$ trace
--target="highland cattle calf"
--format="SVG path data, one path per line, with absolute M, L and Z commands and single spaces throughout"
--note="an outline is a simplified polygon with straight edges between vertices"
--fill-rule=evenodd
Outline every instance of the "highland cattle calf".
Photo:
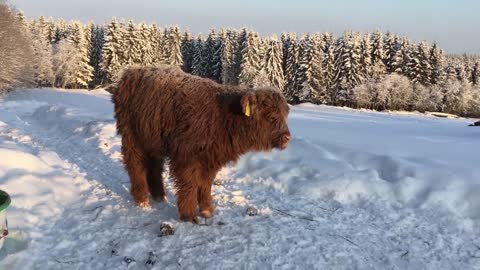
M 149 205 L 149 191 L 155 201 L 163 201 L 166 195 L 162 177 L 165 162 L 167 159 L 176 190 L 177 205 L 180 217 L 184 221 L 197 222 L 196 215 L 198 205 L 201 217 L 211 217 L 213 213 L 211 190 L 212 183 L 218 171 L 229 162 L 237 161 L 242 154 L 253 151 L 270 151 L 274 149 L 286 149 L 291 137 L 287 123 L 289 108 L 285 98 L 277 89 L 271 88 L 252 89 L 247 87 L 222 85 L 210 80 L 187 74 L 175 67 L 163 66 L 159 67 L 134 67 L 126 69 L 108 89 L 112 94 L 118 133 L 121 135 L 123 161 L 131 182 L 131 193 L 136 203 L 142 208 Z

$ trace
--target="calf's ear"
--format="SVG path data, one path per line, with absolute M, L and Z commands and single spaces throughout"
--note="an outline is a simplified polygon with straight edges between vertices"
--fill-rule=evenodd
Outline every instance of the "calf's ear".
M 249 94 L 244 94 L 241 99 L 241 105 L 243 114 L 248 117 L 252 116 L 256 111 L 256 97 L 254 94 L 248 93 Z

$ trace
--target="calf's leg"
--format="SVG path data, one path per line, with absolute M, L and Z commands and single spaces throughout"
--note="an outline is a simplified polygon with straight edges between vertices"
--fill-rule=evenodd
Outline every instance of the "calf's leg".
M 150 193 L 155 201 L 160 202 L 166 200 L 166 192 L 164 186 L 162 173 L 164 168 L 164 159 L 162 158 L 154 157 L 150 156 L 148 163 L 148 167 L 147 180 L 149 188 Z
M 136 203 L 141 207 L 146 207 L 149 205 L 148 198 L 148 186 L 146 178 L 145 161 L 145 156 L 142 150 L 137 145 L 132 137 L 127 132 L 122 135 L 122 148 L 123 160 L 124 164 L 129 176 L 131 184 L 131 189 L 130 191 Z

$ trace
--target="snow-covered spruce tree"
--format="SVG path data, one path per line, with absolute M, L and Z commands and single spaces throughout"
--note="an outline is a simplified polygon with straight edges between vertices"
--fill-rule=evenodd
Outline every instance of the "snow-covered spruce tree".
M 140 43 L 139 34 L 136 27 L 135 23 L 131 20 L 129 20 L 127 25 L 125 37 L 124 42 L 124 51 L 123 49 L 124 56 L 124 60 L 127 65 L 137 64 L 141 62 L 141 49 L 142 47 Z
M 234 60 L 236 41 L 238 37 L 235 31 L 230 29 L 226 30 L 226 31 L 222 29 L 221 35 L 222 43 L 222 57 L 221 61 L 222 63 L 222 82 L 225 84 L 234 84 L 235 79 L 233 78 Z
M 359 47 L 360 53 L 359 63 L 360 67 L 360 72 L 362 76 L 367 81 L 370 77 L 372 68 L 371 63 L 370 54 L 371 50 L 370 35 L 371 34 L 367 33 L 360 37 L 360 43 Z
M 387 72 L 390 73 L 394 72 L 396 68 L 395 65 L 395 59 L 397 52 L 399 49 L 398 39 L 396 35 L 388 31 L 384 38 L 383 46 L 384 56 L 383 62 L 385 66 Z
M 241 49 L 240 53 L 241 57 L 240 67 L 239 82 L 240 85 L 254 86 L 258 84 L 254 83 L 258 80 L 259 73 L 261 69 L 260 40 L 257 34 L 251 31 L 248 31 L 245 39 L 243 39 L 240 45 Z
M 69 87 L 82 88 L 86 88 L 93 77 L 93 69 L 89 63 L 90 61 L 87 41 L 86 41 L 84 29 L 80 22 L 74 22 L 72 25 L 71 31 L 68 35 L 67 40 L 72 43 L 79 53 L 79 62 L 76 69 L 73 74 L 74 78 L 73 81 Z
M 140 23 L 140 24 L 137 30 L 138 36 L 138 42 L 137 47 L 140 53 L 139 63 L 146 66 L 150 66 L 150 65 L 154 64 L 155 56 L 155 51 L 152 44 L 150 36 L 150 27 L 144 23 Z
M 457 80 L 461 82 L 465 82 L 467 79 L 467 73 L 465 69 L 465 65 L 463 63 L 459 63 L 454 67 Z
M 152 64 L 156 64 L 161 63 L 162 59 L 163 52 L 162 51 L 163 49 L 161 45 L 162 45 L 162 33 L 159 29 L 159 28 L 156 24 L 152 24 L 149 28 L 149 41 L 152 51 Z
M 311 38 L 309 35 L 305 35 L 299 40 L 299 44 L 298 69 L 296 76 L 296 83 L 297 87 L 293 91 L 293 96 L 298 98 L 298 103 L 305 102 L 310 102 L 311 97 L 312 85 L 310 85 L 310 81 L 313 68 L 312 67 L 313 49 Z
M 204 54 L 205 72 L 204 77 L 220 82 L 221 81 L 222 67 L 222 62 L 221 64 L 222 56 L 222 45 L 218 36 L 214 29 L 211 29 L 209 34 L 205 42 L 204 48 Z
M 113 81 L 120 70 L 122 66 L 121 60 L 122 58 L 122 53 L 124 49 L 122 44 L 123 40 L 123 35 L 122 30 L 120 26 L 115 17 L 114 17 L 109 24 L 105 27 L 105 41 L 102 50 L 102 70 L 105 74 L 108 81 Z
M 182 39 L 182 35 L 178 26 L 171 26 L 166 32 L 166 39 L 164 43 L 165 45 L 164 49 L 165 49 L 164 57 L 163 62 L 170 65 L 182 66 L 183 62 L 181 50 Z
M 192 63 L 192 74 L 197 76 L 204 77 L 206 73 L 206 68 L 204 53 L 205 51 L 204 46 L 204 42 L 200 34 L 198 36 L 194 43 L 194 53 Z
M 450 61 L 448 61 L 444 69 L 445 69 L 445 81 L 453 80 L 457 79 L 457 74 L 455 68 L 455 64 Z
M 285 32 L 284 31 L 281 35 L 280 41 L 282 45 L 282 53 L 283 51 L 282 58 L 282 69 L 285 73 L 286 67 L 286 63 L 288 56 L 288 50 L 290 43 L 290 34 Z M 285 74 L 284 72 L 284 76 L 285 78 Z
M 335 56 L 335 42 L 332 33 L 322 33 L 323 54 L 322 69 L 322 74 L 323 80 L 322 84 L 324 87 L 326 97 L 325 103 L 332 105 L 334 104 L 335 96 L 335 84 L 336 86 L 335 77 L 336 73 Z
M 182 69 L 183 71 L 188 73 L 192 73 L 193 67 L 193 61 L 195 53 L 195 48 L 194 41 L 189 32 L 185 31 L 182 37 L 181 51 L 183 60 Z
M 66 38 L 68 34 L 68 30 L 67 23 L 62 19 L 60 19 L 55 22 L 55 32 L 53 38 L 52 43 L 57 43 L 61 40 Z
M 55 41 L 56 29 L 55 23 L 53 19 L 53 18 L 50 17 L 46 22 L 46 26 L 45 24 L 46 30 L 46 36 L 49 43 L 53 43 Z
M 439 49 L 436 43 L 433 43 L 429 53 L 430 71 L 430 85 L 433 85 L 441 83 L 445 80 L 444 63 L 443 50 Z
M 386 73 L 386 68 L 384 64 L 385 55 L 382 35 L 380 31 L 376 30 L 371 36 L 371 44 L 370 49 L 371 47 L 370 57 L 372 70 L 371 68 L 371 76 L 378 76 Z
M 300 64 L 299 62 L 300 58 L 300 46 L 299 42 L 294 35 L 290 35 L 289 37 L 287 51 L 288 49 L 287 55 L 284 74 L 285 74 L 285 89 L 284 94 L 289 103 L 293 104 L 297 104 L 300 102 L 300 98 L 298 94 L 299 87 L 297 78 Z
M 287 64 L 289 56 L 289 51 L 291 43 L 292 38 L 292 34 L 283 32 L 281 36 L 282 50 L 283 54 L 282 55 L 282 66 L 284 81 L 285 79 L 284 87 L 282 90 L 283 93 L 287 98 L 288 94 L 288 79 L 292 79 L 290 78 L 287 79 Z
M 300 41 L 300 48 L 299 73 L 297 78 L 298 84 L 301 89 L 299 95 L 300 101 L 305 102 L 307 101 L 317 103 L 317 104 L 325 102 L 326 92 L 323 83 L 323 74 L 322 65 L 324 56 L 323 53 L 323 49 L 324 45 L 321 37 L 319 34 L 315 34 L 311 37 L 307 36 Z
M 90 58 L 90 53 L 92 49 L 93 43 L 93 37 L 95 29 L 95 26 L 93 22 L 89 22 L 84 28 L 85 40 L 87 48 L 87 50 L 89 53 L 89 60 Z
M 104 30 L 102 26 L 96 26 L 93 30 L 91 39 L 92 43 L 90 51 L 90 64 L 93 68 L 93 78 L 91 82 L 90 88 L 92 88 L 103 83 L 104 83 L 105 77 L 101 69 L 102 57 L 102 50 L 104 43 Z
M 472 68 L 471 71 L 470 75 L 469 80 L 474 86 L 478 86 L 480 82 L 480 66 L 479 62 L 475 62 L 475 63 Z
M 431 77 L 431 69 L 429 55 L 429 51 L 428 46 L 426 42 L 422 41 L 423 42 L 418 43 L 414 50 L 411 54 L 410 58 L 410 62 L 408 64 L 409 78 L 415 83 L 419 83 L 425 85 L 430 85 Z
M 395 55 L 395 57 L 393 63 L 394 71 L 398 73 L 408 77 L 410 73 L 409 74 L 408 66 L 411 60 L 410 58 L 413 51 L 413 49 L 411 45 L 409 40 L 406 38 L 402 38 L 398 49 Z
M 285 82 L 283 74 L 282 63 L 282 59 L 283 55 L 281 43 L 278 41 L 276 36 L 272 36 L 265 42 L 267 42 L 265 50 L 265 57 L 263 70 L 264 70 L 268 79 L 273 86 L 283 90 Z
M 360 42 L 360 38 L 358 34 L 348 33 L 344 33 L 342 37 L 337 41 L 337 45 L 335 49 L 335 57 L 336 73 L 335 77 L 336 87 L 335 85 L 336 91 L 334 102 L 338 105 L 353 105 L 353 95 L 352 91 L 356 86 L 364 81 L 364 77 L 362 75 L 362 69 L 360 65 L 361 53 Z
M 243 47 L 242 47 L 245 43 L 247 38 L 248 32 L 246 28 L 242 28 L 242 30 L 240 31 L 235 33 L 236 39 L 235 38 L 233 49 L 234 49 L 233 54 L 233 59 L 232 64 L 230 70 L 230 75 L 231 83 L 235 85 L 239 85 L 239 77 L 241 70 L 242 59 L 243 59 L 242 53 Z

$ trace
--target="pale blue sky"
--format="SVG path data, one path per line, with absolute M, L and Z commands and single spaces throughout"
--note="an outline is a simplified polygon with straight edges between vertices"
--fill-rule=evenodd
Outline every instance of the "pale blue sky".
M 265 35 L 287 31 L 292 31 L 297 33 L 330 31 L 337 35 L 341 34 L 344 30 L 371 31 L 375 29 L 388 30 L 407 36 L 416 41 L 422 40 L 437 41 L 448 53 L 480 53 L 480 0 L 310 0 L 176 0 L 172 1 L 154 0 L 134 0 L 130 1 L 116 0 L 9 0 L 11 4 L 24 11 L 28 18 L 37 17 L 41 15 L 57 18 L 62 17 L 67 20 L 75 19 L 83 21 L 93 20 L 98 23 L 108 21 L 113 16 L 120 18 L 131 18 L 137 21 L 156 22 L 160 25 L 176 24 L 195 33 L 201 32 L 206 33 L 210 27 L 250 27 Z

